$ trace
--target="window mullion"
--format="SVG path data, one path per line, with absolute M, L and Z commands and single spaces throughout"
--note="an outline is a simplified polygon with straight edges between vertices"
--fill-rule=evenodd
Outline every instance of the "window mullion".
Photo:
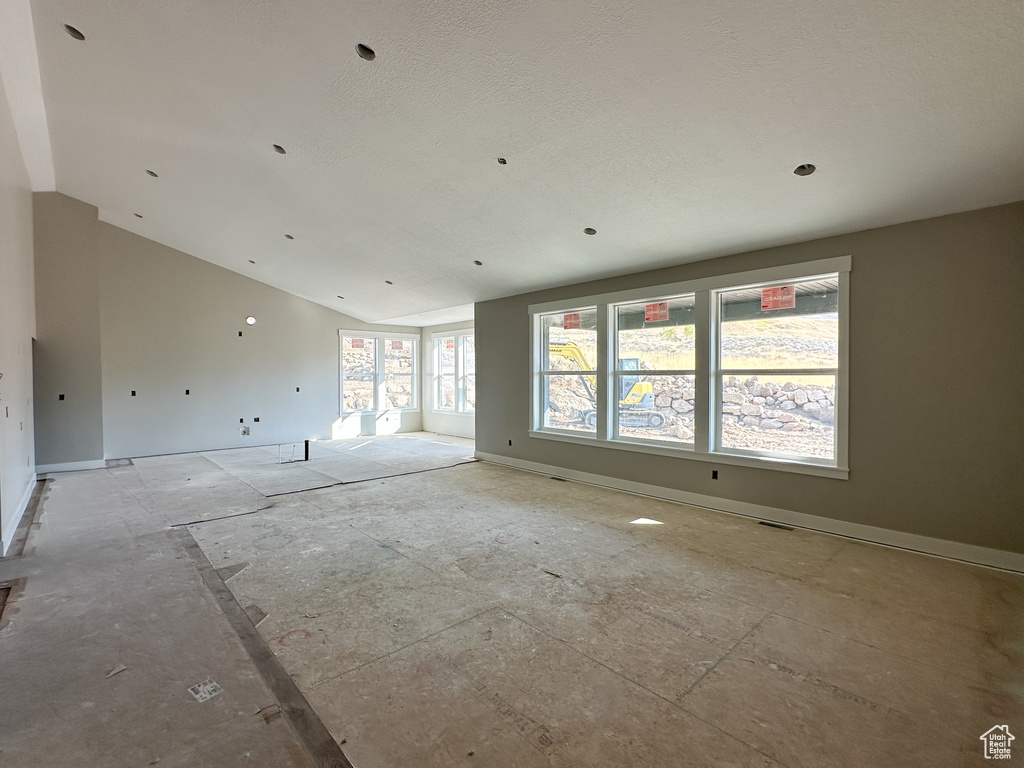
M 694 451 L 700 453 L 707 453 L 713 450 L 714 431 L 712 427 L 711 414 L 716 400 L 717 384 L 717 329 L 712 327 L 712 319 L 711 296 L 708 290 L 696 291 L 694 296 L 695 344 L 695 376 Z
M 617 353 L 614 337 L 614 324 L 611 317 L 612 308 L 608 305 L 602 304 L 597 307 L 597 351 L 596 374 L 597 390 L 596 394 L 597 424 L 597 440 L 608 441 L 613 431 L 613 419 L 612 404 L 615 400 L 608 395 L 616 391 L 612 371 L 615 367 L 614 358 Z

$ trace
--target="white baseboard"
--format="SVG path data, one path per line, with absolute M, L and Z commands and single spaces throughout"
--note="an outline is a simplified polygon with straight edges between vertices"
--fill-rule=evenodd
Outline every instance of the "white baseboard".
M 101 459 L 99 460 L 94 460 L 43 465 L 37 465 L 36 469 L 37 475 L 55 472 L 62 472 L 86 470 L 99 469 L 105 468 L 106 464 L 105 460 Z
M 951 559 L 1018 572 L 1024 572 L 1024 554 L 989 548 L 838 520 L 756 504 L 710 496 L 574 470 L 477 451 L 474 456 L 479 460 L 646 496 L 698 506 L 714 510 L 792 526 Z
M 32 479 L 29 483 L 21 500 L 17 506 L 14 513 L 4 526 L 4 530 L 0 534 L 0 557 L 5 555 L 12 542 L 19 524 L 31 499 L 34 490 L 36 485 L 36 481 Z

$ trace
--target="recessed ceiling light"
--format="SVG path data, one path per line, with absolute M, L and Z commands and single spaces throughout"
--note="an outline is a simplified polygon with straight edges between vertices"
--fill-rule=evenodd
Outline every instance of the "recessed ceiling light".
M 478 266 L 482 266 L 483 264 L 483 262 L 479 260 L 474 260 L 474 262 L 473 263 Z
M 344 300 L 344 297 L 340 295 L 338 295 L 337 298 L 340 299 Z
M 594 235 L 597 233 L 596 229 L 589 227 L 588 227 L 583 230 L 585 234 L 590 235 Z
M 134 216 L 140 219 L 144 218 L 143 217 L 143 215 L 136 213 L 134 213 Z
M 385 283 L 388 285 L 393 285 L 393 282 L 389 280 L 385 280 Z
M 498 157 L 497 160 L 500 165 L 505 165 L 508 163 L 507 162 L 506 158 L 502 157 Z
M 248 316 L 245 321 L 247 325 L 253 326 L 256 322 L 256 318 L 252 316 Z
M 66 32 L 72 37 L 77 40 L 82 41 L 86 40 L 84 34 L 74 27 L 68 24 L 64 24 L 63 27 Z
M 271 146 L 273 146 L 274 151 L 282 155 L 287 154 L 285 149 L 282 146 L 275 144 Z
M 799 176 L 807 176 L 815 172 L 816 168 L 815 165 L 807 163 L 799 165 L 794 171 L 795 174 Z
M 255 261 L 250 259 L 251 260 L 248 260 L 250 264 L 256 264 L 256 262 Z
M 152 171 L 153 170 L 146 169 L 145 173 L 149 175 L 152 177 L 157 178 L 158 174 Z
M 292 235 L 288 234 L 283 235 L 286 239 L 293 240 L 295 239 Z
M 360 43 L 356 45 L 357 54 L 365 60 L 370 61 L 374 60 L 376 55 L 372 48 Z

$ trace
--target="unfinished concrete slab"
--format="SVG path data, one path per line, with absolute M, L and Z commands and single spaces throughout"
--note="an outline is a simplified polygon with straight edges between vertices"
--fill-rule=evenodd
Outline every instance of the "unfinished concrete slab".
M 995 723 L 1024 717 L 1022 658 L 1024 577 L 805 531 L 764 527 L 756 521 L 476 463 L 433 473 L 298 494 L 303 505 L 194 526 L 193 533 L 215 563 L 246 559 L 253 565 L 230 583 L 240 600 L 272 607 L 260 630 L 357 765 L 579 765 L 677 764 L 683 753 L 688 765 L 963 765 L 980 757 L 977 737 Z M 663 524 L 636 524 L 641 517 Z
M 0 642 L 8 662 L 0 671 L 0 757 L 15 756 L 17 765 L 52 765 L 54 754 L 82 764 L 159 765 L 309 765 L 308 740 L 295 729 L 256 657 L 272 661 L 324 728 L 325 737 L 356 766 L 629 766 L 633 765 L 844 766 L 982 764 L 980 735 L 996 724 L 1024 723 L 1024 576 L 813 533 L 762 526 L 757 521 L 476 462 L 401 476 L 401 467 L 447 459 L 444 445 L 413 455 L 430 438 L 422 435 L 318 448 L 320 458 L 348 450 L 389 469 L 390 476 L 268 498 L 258 490 L 305 483 L 302 464 L 277 465 L 267 450 L 152 458 L 113 468 L 54 477 L 25 557 L 0 562 L 0 577 L 19 584 Z M 223 692 L 201 703 L 187 690 L 210 678 Z

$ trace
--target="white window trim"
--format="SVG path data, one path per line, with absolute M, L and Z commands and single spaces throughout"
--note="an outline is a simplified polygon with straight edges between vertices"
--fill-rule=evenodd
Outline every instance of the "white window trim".
M 853 259 L 847 255 L 832 258 L 685 281 L 529 305 L 528 310 L 531 321 L 531 371 L 529 436 L 536 438 L 720 464 L 751 467 L 839 479 L 848 479 L 849 405 L 849 276 Z M 720 405 L 720 393 L 717 387 L 717 339 L 710 338 L 718 324 L 710 322 L 715 291 L 769 283 L 812 279 L 833 274 L 839 274 L 839 358 L 835 412 L 835 463 L 817 463 L 811 459 L 787 459 L 774 456 L 743 455 L 716 451 L 715 419 L 711 416 Z M 608 396 L 614 384 L 614 372 L 609 355 L 615 351 L 614 307 L 620 304 L 642 301 L 655 301 L 691 293 L 695 295 L 696 365 L 695 437 L 693 446 L 664 444 L 612 436 L 612 401 Z M 598 320 L 598 348 L 606 351 L 598 356 L 597 434 L 584 434 L 541 426 L 543 416 L 540 411 L 542 379 L 541 315 L 573 312 L 596 307 Z
M 466 410 L 465 402 L 464 339 L 468 337 L 474 337 L 475 344 L 475 329 L 465 329 L 435 332 L 431 334 L 431 346 L 430 355 L 431 367 L 429 372 L 430 388 L 430 409 L 432 413 L 449 416 L 456 416 L 464 418 L 475 418 L 476 409 Z M 438 351 L 437 342 L 441 339 L 454 337 L 455 343 L 455 380 L 456 384 L 455 407 L 451 409 L 438 408 L 439 396 L 438 384 L 440 375 L 438 361 Z
M 338 360 L 339 392 L 339 414 L 376 413 L 385 412 L 420 412 L 420 397 L 419 348 L 420 336 L 415 334 L 339 329 L 339 356 Z M 375 339 L 375 356 L 374 409 L 346 411 L 344 407 L 344 382 L 345 372 L 342 367 L 344 337 L 354 338 Z M 412 396 L 412 405 L 399 408 L 387 408 L 383 409 L 379 407 L 384 392 L 385 380 L 384 353 L 384 340 L 392 340 L 413 341 L 412 357 L 413 367 L 411 378 Z

